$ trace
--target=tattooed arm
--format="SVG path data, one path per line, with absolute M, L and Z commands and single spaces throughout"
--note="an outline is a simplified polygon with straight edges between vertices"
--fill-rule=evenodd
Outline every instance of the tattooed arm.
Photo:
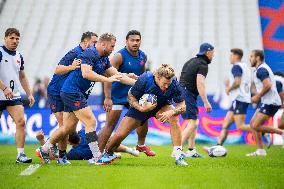
M 148 112 L 154 109 L 157 105 L 157 103 L 149 105 L 149 104 L 141 106 L 136 98 L 132 95 L 130 90 L 129 89 L 128 96 L 128 101 L 131 107 L 132 107 L 141 112 Z

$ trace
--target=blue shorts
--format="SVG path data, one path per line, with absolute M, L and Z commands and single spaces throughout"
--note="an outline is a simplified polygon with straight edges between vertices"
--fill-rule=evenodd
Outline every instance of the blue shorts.
M 60 96 L 58 95 L 48 95 L 48 102 L 50 106 L 50 108 L 53 114 L 54 113 L 59 112 L 63 112 L 64 110 L 64 104 Z
M 141 121 L 141 125 L 145 123 L 149 118 L 157 116 L 156 115 L 156 113 L 164 106 L 168 104 L 162 104 L 164 105 L 159 105 L 154 109 L 152 111 L 146 112 L 141 112 L 139 111 L 134 108 L 130 107 L 129 109 L 125 115 L 125 116 L 130 117 L 131 117 L 140 121 Z
M 23 105 L 23 103 L 20 98 L 19 99 L 9 100 L 0 100 L 0 111 L 1 111 L 5 110 L 8 106 Z
M 234 101 L 233 102 L 231 108 L 228 110 L 234 112 L 234 115 L 241 115 L 245 114 L 246 116 L 247 112 L 247 111 L 249 103 L 243 102 L 236 100 Z
M 258 108 L 260 109 L 259 112 L 260 112 L 271 117 L 273 117 L 278 110 L 279 110 L 281 106 L 273 105 L 269 105 L 261 103 L 260 107 Z
M 183 113 L 181 115 L 183 119 L 188 119 L 197 120 L 198 111 L 197 100 L 197 96 L 199 96 L 192 93 L 192 92 L 188 90 L 184 87 L 183 94 L 183 98 L 185 99 L 186 107 L 186 111 Z
M 61 92 L 60 95 L 62 100 L 64 104 L 64 112 L 71 112 L 79 110 L 84 108 L 88 106 L 86 97 L 82 94 L 78 93 L 67 93 Z

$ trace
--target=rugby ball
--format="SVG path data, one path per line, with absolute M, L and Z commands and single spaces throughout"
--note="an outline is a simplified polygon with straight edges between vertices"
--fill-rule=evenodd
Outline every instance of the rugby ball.
M 211 157 L 225 157 L 227 155 L 227 151 L 225 147 L 218 145 L 217 146 L 213 146 L 208 149 L 208 155 Z
M 152 105 L 157 103 L 157 96 L 153 94 L 144 94 L 139 100 L 139 105 L 144 106 L 145 104 L 148 105 L 146 104 Z

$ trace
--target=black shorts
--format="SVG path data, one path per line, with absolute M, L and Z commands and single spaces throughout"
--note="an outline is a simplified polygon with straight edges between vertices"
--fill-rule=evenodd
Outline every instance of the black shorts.
M 4 110 L 9 106 L 22 105 L 23 107 L 23 103 L 21 99 L 16 99 L 12 100 L 0 100 L 0 111 L 3 111 Z
M 269 105 L 261 103 L 261 104 L 259 108 L 259 112 L 260 112 L 271 117 L 273 117 L 280 108 L 282 106 L 273 105 Z
M 230 111 L 234 112 L 234 115 L 245 115 L 247 114 L 247 110 L 249 105 L 249 103 L 243 102 L 236 100 L 235 101 L 234 100 L 230 109 Z
M 183 119 L 188 119 L 197 120 L 198 112 L 197 99 L 197 95 L 188 90 L 184 87 L 183 94 L 183 98 L 185 99 L 186 107 L 186 111 L 183 113 L 181 115 Z

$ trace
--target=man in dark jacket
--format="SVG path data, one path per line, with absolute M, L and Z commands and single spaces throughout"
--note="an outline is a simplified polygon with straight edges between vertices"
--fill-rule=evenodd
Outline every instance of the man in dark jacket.
M 182 134 L 182 145 L 187 139 L 189 147 L 188 150 L 185 154 L 186 157 L 193 157 L 198 158 L 202 156 L 196 151 L 195 146 L 195 139 L 198 122 L 197 121 L 198 110 L 197 103 L 197 96 L 200 95 L 204 104 L 204 106 L 207 112 L 211 112 L 212 108 L 207 98 L 205 86 L 205 79 L 207 75 L 208 71 L 208 64 L 210 64 L 214 56 L 214 48 L 211 44 L 207 43 L 201 44 L 199 52 L 196 57 L 193 58 L 186 62 L 183 67 L 180 78 L 180 82 L 184 89 L 184 96 L 186 104 L 186 112 L 182 114 L 183 119 L 185 119 L 188 124 Z

